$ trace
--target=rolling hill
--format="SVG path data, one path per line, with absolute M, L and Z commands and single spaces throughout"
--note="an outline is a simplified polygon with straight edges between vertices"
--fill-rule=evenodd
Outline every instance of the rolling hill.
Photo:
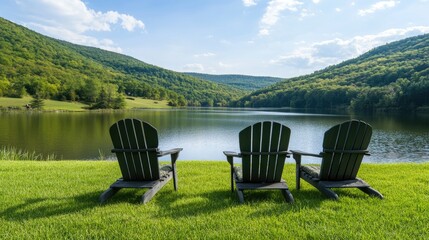
M 361 111 L 368 111 L 394 109 L 411 110 L 429 106 L 429 34 L 425 34 L 390 43 L 376 48 L 358 57 L 307 75 L 288 79 L 263 89 L 254 92 L 235 102 L 235 106 L 256 107 L 284 107 L 307 108 L 348 108 Z
M 206 74 L 190 72 L 186 72 L 184 73 L 197 78 L 212 81 L 218 83 L 228 85 L 240 89 L 244 90 L 253 91 L 263 88 L 284 80 L 283 78 L 270 77 L 266 76 L 256 76 L 242 75 L 226 74 L 220 75 Z
M 47 99 L 66 100 L 94 103 L 101 98 L 112 98 L 118 94 L 124 93 L 129 96 L 136 96 L 159 100 L 169 100 L 171 105 L 210 106 L 225 106 L 234 99 L 244 96 L 245 92 L 238 89 L 193 77 L 188 75 L 168 70 L 148 64 L 128 56 L 91 47 L 82 46 L 58 40 L 42 35 L 0 17 L 0 96 L 15 97 L 21 97 L 28 94 L 33 96 L 37 95 Z

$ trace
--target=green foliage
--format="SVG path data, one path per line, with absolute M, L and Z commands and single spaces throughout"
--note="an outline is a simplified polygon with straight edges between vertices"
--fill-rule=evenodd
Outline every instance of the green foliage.
M 101 96 L 102 86 L 109 84 L 113 84 L 117 86 L 118 93 L 157 100 L 168 100 L 178 106 L 193 105 L 198 106 L 205 103 L 215 106 L 223 106 L 233 100 L 243 96 L 246 92 L 157 67 L 127 56 L 95 48 L 76 45 L 44 36 L 0 18 L 0 96 L 15 97 L 22 97 L 28 94 L 33 95 L 38 92 L 48 99 L 78 101 L 93 105 L 98 104 L 97 99 Z
M 56 160 L 57 156 L 54 154 L 50 154 L 45 156 L 41 154 L 38 154 L 34 151 L 29 151 L 15 148 L 15 147 L 4 146 L 0 148 L 0 160 L 32 160 L 45 161 Z
M 125 97 L 117 91 L 117 86 L 113 84 L 107 84 L 109 85 L 102 86 L 99 95 L 96 100 L 95 102 L 91 107 L 91 109 L 121 109 L 125 108 Z
M 229 166 L 227 162 L 205 161 L 177 161 L 179 184 L 178 192 L 174 191 L 172 181 L 166 184 L 147 205 L 138 204 L 145 190 L 127 189 L 121 190 L 104 205 L 98 204 L 98 197 L 105 190 L 120 176 L 118 164 L 114 161 L 0 161 L 0 226 L 0 239 L 186 239 L 429 239 L 429 210 L 427 173 L 429 172 L 429 164 L 363 164 L 358 175 L 386 196 L 384 200 L 373 198 L 356 189 L 334 189 L 340 196 L 340 201 L 332 201 L 323 196 L 317 189 L 303 181 L 301 190 L 297 191 L 294 186 L 294 164 L 286 164 L 283 175 L 295 199 L 295 204 L 286 204 L 280 191 L 245 191 L 246 204 L 239 204 L 235 193 L 230 191 L 229 178 Z
M 279 82 L 283 80 L 282 78 L 269 77 L 265 76 L 259 76 L 237 75 L 218 75 L 206 74 L 189 72 L 185 74 L 199 78 L 234 87 L 243 90 L 252 91 L 266 87 Z
M 33 97 L 33 98 L 30 103 L 31 108 L 39 110 L 43 110 L 44 104 L 44 100 L 41 95 L 40 93 L 36 93 Z
M 255 92 L 235 102 L 234 106 L 259 107 L 286 107 L 309 108 L 349 108 L 361 111 L 373 111 L 379 109 L 391 109 L 414 110 L 418 107 L 429 106 L 429 34 L 405 39 L 376 48 L 354 59 L 327 68 L 309 75 L 288 79 L 266 88 Z

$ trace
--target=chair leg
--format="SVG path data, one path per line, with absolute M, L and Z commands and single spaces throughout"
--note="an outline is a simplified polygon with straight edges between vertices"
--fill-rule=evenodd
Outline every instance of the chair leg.
M 145 204 L 150 201 L 153 197 L 168 181 L 169 180 L 163 180 L 165 181 L 160 181 L 156 184 L 143 195 L 141 201 L 144 205 Z
M 360 190 L 371 196 L 377 197 L 381 199 L 383 199 L 384 198 L 382 194 L 376 190 L 370 187 L 359 187 L 361 188 L 357 188 Z
M 243 190 L 241 190 L 237 189 L 237 193 L 239 200 L 240 203 L 244 203 L 244 194 Z
M 281 191 L 284 197 L 286 202 L 291 203 L 291 204 L 294 203 L 294 199 L 292 194 L 291 193 L 288 189 L 285 189 L 281 190 Z
M 339 200 L 339 198 L 337 194 L 335 192 L 328 188 L 316 185 L 315 187 L 321 192 L 330 198 L 334 200 Z
M 300 176 L 298 173 L 296 176 L 296 189 L 299 190 L 300 190 Z
M 108 199 L 117 193 L 121 188 L 113 188 L 111 187 L 108 189 L 100 195 L 99 200 L 101 204 L 105 203 Z

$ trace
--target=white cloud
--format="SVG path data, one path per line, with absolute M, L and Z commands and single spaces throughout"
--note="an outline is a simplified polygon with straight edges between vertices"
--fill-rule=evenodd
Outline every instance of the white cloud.
M 337 12 L 341 12 L 343 10 L 340 8 L 335 8 L 336 13 Z
M 182 67 L 183 71 L 198 72 L 204 72 L 204 70 L 205 70 L 203 65 L 199 63 L 190 63 L 192 64 L 187 64 Z
M 222 68 L 232 68 L 233 66 L 234 65 L 224 63 L 222 62 L 218 62 L 218 66 Z
M 305 68 L 315 70 L 356 57 L 374 48 L 390 42 L 417 35 L 427 33 L 429 33 L 429 26 L 418 26 L 401 29 L 391 29 L 372 35 L 358 36 L 348 39 L 343 39 L 337 38 L 311 44 L 307 43 L 305 47 L 300 47 L 288 54 L 277 58 L 270 61 L 270 63 L 275 64 L 298 68 Z
M 114 11 L 102 12 L 98 12 L 87 7 L 83 1 L 79 0 L 20 0 L 15 2 L 33 19 L 32 26 L 36 26 L 50 36 L 75 43 L 103 48 L 109 50 L 117 51 L 121 49 L 114 46 L 114 43 L 107 39 L 99 40 L 86 34 L 91 31 L 111 31 L 112 25 L 119 24 L 124 30 L 133 31 L 136 29 L 144 29 L 145 25 L 142 21 L 137 19 L 132 16 Z
M 252 6 L 257 5 L 256 1 L 254 0 L 242 0 L 244 6 L 248 7 Z
M 216 56 L 216 54 L 211 52 L 207 52 L 207 53 L 198 54 L 194 54 L 194 57 L 198 58 L 201 57 L 211 57 Z
M 292 12 L 298 11 L 298 6 L 302 5 L 303 3 L 299 1 L 295 0 L 271 0 L 268 4 L 268 5 L 262 18 L 260 21 L 260 29 L 259 34 L 262 35 L 269 35 L 271 26 L 275 25 L 277 22 L 279 18 L 281 13 L 285 10 L 294 11 Z
M 400 3 L 399 1 L 389 0 L 385 1 L 380 1 L 376 3 L 375 3 L 368 8 L 359 10 L 358 15 L 363 16 L 374 13 L 377 11 L 383 10 L 388 8 L 392 8 L 396 6 L 396 5 Z
M 306 17 L 316 16 L 315 15 L 315 13 L 309 10 L 304 8 L 304 9 L 301 10 L 300 15 L 300 20 L 302 20 Z
M 108 39 L 99 39 L 74 32 L 67 29 L 52 27 L 35 23 L 30 23 L 29 25 L 33 26 L 46 32 L 50 33 L 54 36 L 62 36 L 62 39 L 66 39 L 68 41 L 77 44 L 97 47 L 103 49 L 116 52 L 122 53 L 122 49 L 116 46 L 112 40 Z
M 320 0 L 312 0 L 312 2 L 316 4 L 320 3 Z

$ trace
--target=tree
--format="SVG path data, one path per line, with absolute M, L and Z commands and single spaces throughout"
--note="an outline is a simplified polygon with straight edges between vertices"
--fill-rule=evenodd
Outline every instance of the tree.
M 37 94 L 33 95 L 33 98 L 30 104 L 33 109 L 35 109 L 42 110 L 44 106 L 44 99 L 42 98 L 40 93 L 35 93 Z

